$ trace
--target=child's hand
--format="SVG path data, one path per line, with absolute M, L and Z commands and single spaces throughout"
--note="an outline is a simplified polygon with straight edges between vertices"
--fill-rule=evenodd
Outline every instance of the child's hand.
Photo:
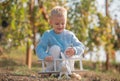
M 49 62 L 52 61 L 53 61 L 53 57 L 51 56 L 47 56 L 45 59 L 45 61 Z
M 75 50 L 71 47 L 70 47 L 66 49 L 65 54 L 69 57 L 73 56 L 74 54 L 75 56 Z

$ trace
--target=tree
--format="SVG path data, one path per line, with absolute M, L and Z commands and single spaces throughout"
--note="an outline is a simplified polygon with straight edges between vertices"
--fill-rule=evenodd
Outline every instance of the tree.
M 86 45 L 84 46 L 88 46 L 89 50 L 93 50 L 94 45 L 93 42 L 95 40 L 91 40 L 90 35 L 89 37 L 90 33 L 88 32 L 93 32 L 89 29 L 92 29 L 94 27 L 94 23 L 92 26 L 89 24 L 93 23 L 94 14 L 96 13 L 95 0 L 80 0 L 80 2 L 73 3 L 74 7 L 74 8 L 71 7 L 68 14 L 69 22 L 70 25 L 68 26 L 71 26 L 71 29 L 74 33 L 75 31 L 75 33 L 79 39 L 81 41 Z M 94 37 L 94 34 L 90 34 L 93 35 Z

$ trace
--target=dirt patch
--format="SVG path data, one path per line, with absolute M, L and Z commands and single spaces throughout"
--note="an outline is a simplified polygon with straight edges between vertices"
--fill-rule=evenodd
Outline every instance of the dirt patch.
M 0 75 L 0 81 L 61 81 L 59 80 L 55 77 L 51 76 L 47 77 L 40 77 L 42 76 L 38 74 L 26 75 L 22 75 L 14 74 L 10 72 L 1 72 Z M 82 78 L 81 81 L 115 81 L 120 81 L 120 78 L 114 76 L 110 76 L 103 73 L 98 73 L 90 71 L 86 72 L 82 72 L 78 73 L 80 74 Z M 79 80 L 75 78 L 71 78 L 69 81 L 79 81 L 81 80 Z M 64 77 L 63 75 L 62 81 L 68 81 L 65 77 L 64 79 Z

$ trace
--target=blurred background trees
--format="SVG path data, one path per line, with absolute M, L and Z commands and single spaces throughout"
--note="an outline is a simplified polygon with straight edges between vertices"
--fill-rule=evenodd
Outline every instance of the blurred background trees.
M 112 59 L 113 56 L 115 56 L 115 51 L 120 49 L 120 27 L 118 21 L 113 19 L 108 13 L 109 13 L 109 10 L 108 9 L 111 2 L 112 4 L 112 2 L 108 0 L 104 0 L 106 1 L 106 15 L 102 14 L 102 13 L 97 11 L 96 0 L 82 0 L 78 1 L 68 0 L 23 0 L 5 0 L 2 2 L 0 2 L 0 47 L 4 48 L 4 50 L 9 50 L 10 52 L 10 48 L 16 48 L 19 46 L 25 46 L 30 43 L 29 48 L 32 44 L 34 49 L 35 48 L 37 43 L 39 39 L 38 40 L 37 34 L 42 35 L 44 31 L 45 31 L 52 28 L 50 27 L 49 22 L 49 15 L 50 11 L 54 6 L 59 5 L 66 7 L 66 8 L 68 11 L 67 29 L 68 29 L 74 32 L 79 39 L 79 40 L 85 44 L 86 48 L 86 52 L 89 52 L 94 50 L 94 48 L 98 48 L 96 49 L 99 50 L 99 46 L 103 46 L 105 51 L 106 51 L 106 59 L 107 57 L 106 64 L 106 68 L 107 70 L 109 66 L 109 59 Z

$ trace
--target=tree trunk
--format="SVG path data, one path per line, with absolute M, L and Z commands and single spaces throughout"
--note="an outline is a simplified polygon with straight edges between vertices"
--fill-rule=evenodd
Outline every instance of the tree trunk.
M 36 41 L 36 34 L 37 30 L 34 24 L 34 13 L 33 15 L 34 11 L 34 7 L 35 1 L 34 0 L 30 0 L 30 22 L 33 32 L 33 40 L 34 50 L 33 48 L 35 54 Z
M 48 15 L 44 6 L 43 1 L 38 0 L 39 4 L 39 7 L 42 12 L 42 14 L 44 18 L 48 23 L 49 21 Z
M 109 53 L 107 51 L 106 56 L 106 70 L 110 69 L 109 68 Z
M 28 65 L 28 68 L 31 69 L 32 62 L 31 58 L 32 60 L 32 51 L 30 47 L 29 41 L 27 41 L 27 45 L 26 48 L 27 46 L 26 51 L 27 51 L 26 54 L 26 65 Z
M 34 11 L 34 0 L 30 0 L 30 5 L 29 4 L 30 24 L 31 24 L 31 28 L 33 30 L 33 45 L 34 45 L 34 48 L 35 48 L 36 45 L 36 38 L 35 37 L 36 36 L 36 29 L 34 25 L 34 15 L 33 15 L 33 11 Z M 26 64 L 27 64 L 29 69 L 31 69 L 31 64 L 32 64 L 31 57 L 32 57 L 32 51 L 30 47 L 30 41 L 29 41 L 29 38 L 27 42 L 27 47 L 26 47 Z M 35 49 L 34 49 L 35 50 Z M 35 52 L 35 51 L 34 51 Z
M 106 6 L 106 16 L 109 16 L 108 11 L 108 0 L 105 0 Z
M 107 50 L 106 52 L 106 70 L 110 69 L 109 68 L 109 54 Z M 108 0 L 105 0 L 106 6 L 106 16 L 109 16 L 108 11 Z

